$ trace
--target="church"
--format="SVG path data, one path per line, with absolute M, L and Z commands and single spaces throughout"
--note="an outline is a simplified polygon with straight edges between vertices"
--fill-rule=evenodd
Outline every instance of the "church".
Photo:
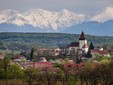
M 82 53 L 87 53 L 88 51 L 88 45 L 87 40 L 83 31 L 82 32 L 79 38 L 79 42 L 73 42 L 69 45 L 68 46 L 68 51 L 70 51 L 75 50 L 75 52 Z

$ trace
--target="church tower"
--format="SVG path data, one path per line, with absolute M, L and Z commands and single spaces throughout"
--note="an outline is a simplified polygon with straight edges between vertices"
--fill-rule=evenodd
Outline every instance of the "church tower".
M 79 39 L 79 49 L 85 52 L 86 54 L 88 51 L 88 47 L 87 40 L 86 40 L 84 32 L 82 30 L 82 32 Z

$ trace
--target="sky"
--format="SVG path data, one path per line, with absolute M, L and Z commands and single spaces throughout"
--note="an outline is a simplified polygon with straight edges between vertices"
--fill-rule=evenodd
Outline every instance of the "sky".
M 73 12 L 80 13 L 92 14 L 98 12 L 100 10 L 104 9 L 104 8 L 109 6 L 113 6 L 113 0 L 0 0 L 0 11 L 2 10 L 11 9 L 19 11 L 26 11 L 30 9 L 38 9 L 38 8 L 47 10 L 52 11 L 59 11 L 65 9 L 66 9 Z

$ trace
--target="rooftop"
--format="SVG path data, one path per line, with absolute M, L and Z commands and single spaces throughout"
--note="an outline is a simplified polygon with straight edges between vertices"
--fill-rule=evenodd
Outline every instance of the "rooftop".
M 79 40 L 85 40 L 85 38 L 86 40 L 85 35 L 83 31 L 82 32 L 80 36 Z

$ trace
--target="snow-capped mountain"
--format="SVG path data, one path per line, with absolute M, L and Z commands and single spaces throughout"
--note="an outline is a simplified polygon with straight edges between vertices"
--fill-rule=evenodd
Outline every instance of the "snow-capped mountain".
M 113 33 L 111 30 L 113 30 L 112 28 L 113 26 L 113 8 L 112 6 L 108 6 L 110 7 L 107 7 L 100 12 L 92 16 L 90 15 L 74 13 L 75 12 L 71 12 L 65 9 L 61 11 L 56 12 L 52 11 L 49 11 L 41 9 L 32 9 L 25 12 L 20 12 L 13 10 L 8 10 L 0 11 L 0 32 L 57 32 L 74 33 L 81 33 L 79 32 L 83 30 L 85 31 L 89 34 L 92 34 L 92 31 L 95 36 L 98 30 L 98 34 L 97 35 L 101 34 L 102 35 L 112 35 Z M 103 33 L 102 34 L 101 32 L 103 31 Z
M 16 11 L 12 10 L 4 10 L 6 11 L 1 11 L 0 14 L 0 24 L 4 23 L 8 23 L 13 24 L 20 26 L 24 24 L 25 22 L 24 16 L 20 13 Z
M 36 28 L 47 29 L 50 31 L 52 30 L 53 31 L 57 31 L 62 30 L 74 24 L 78 24 L 84 21 L 86 17 L 86 15 L 84 14 L 79 14 L 73 13 L 65 9 L 59 12 L 53 12 L 41 9 L 33 9 L 26 12 L 22 13 L 12 10 L 8 10 L 2 11 L 0 13 L 0 24 L 7 23 L 7 24 L 11 24 L 19 26 L 23 26 L 27 24 L 32 26 Z
M 111 19 L 113 19 L 113 7 L 112 6 L 108 6 L 110 7 L 107 7 L 101 12 L 95 15 L 90 19 L 93 21 L 102 22 L 102 23 L 107 21 Z

